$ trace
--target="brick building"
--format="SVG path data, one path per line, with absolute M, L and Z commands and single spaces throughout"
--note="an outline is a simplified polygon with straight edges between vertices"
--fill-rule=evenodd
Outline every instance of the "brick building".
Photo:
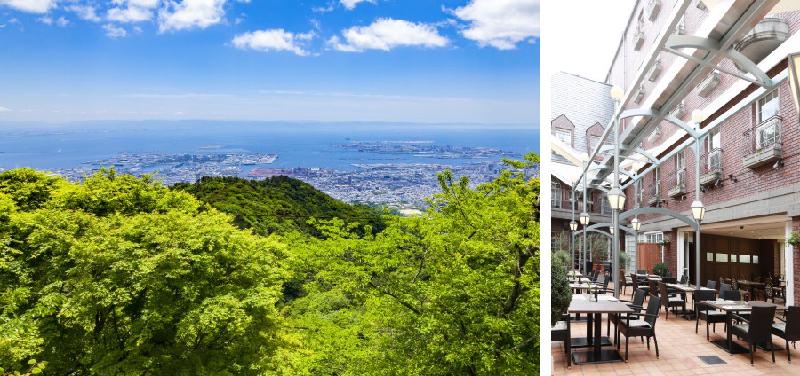
M 800 231 L 800 124 L 793 91 L 788 82 L 789 72 L 787 57 L 800 51 L 800 12 L 782 8 L 778 1 L 747 1 L 707 2 L 696 0 L 638 0 L 633 10 L 604 83 L 624 89 L 620 112 L 635 109 L 650 109 L 649 113 L 623 118 L 620 125 L 622 184 L 627 198 L 625 211 L 637 207 L 657 207 L 688 216 L 693 200 L 701 200 L 707 210 L 701 226 L 700 281 L 728 278 L 763 282 L 769 286 L 779 278 L 785 282 L 784 294 L 789 302 L 800 303 L 800 256 L 786 240 L 793 231 Z M 688 275 L 695 282 L 695 237 L 691 227 L 671 216 L 649 214 L 638 217 L 643 222 L 640 239 L 664 239 L 663 259 L 674 276 Z M 607 153 L 598 152 L 594 164 L 596 172 L 588 174 L 593 184 L 609 185 L 614 159 Z M 686 48 L 685 41 L 702 41 L 708 49 Z M 700 194 L 695 193 L 695 167 L 700 163 Z M 625 249 L 631 252 L 643 247 L 630 244 L 633 236 L 628 236 Z M 699 133 L 699 142 L 677 122 Z M 699 114 L 700 123 L 692 121 L 693 113 Z M 586 98 L 582 103 L 593 104 L 594 98 Z M 608 132 L 606 142 L 614 136 Z M 683 39 L 674 36 L 692 36 Z

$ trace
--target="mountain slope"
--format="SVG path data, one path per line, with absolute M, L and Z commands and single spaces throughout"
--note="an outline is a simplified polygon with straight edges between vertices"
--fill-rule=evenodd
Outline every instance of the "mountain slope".
M 379 211 L 365 206 L 351 205 L 335 199 L 300 180 L 284 176 L 277 176 L 259 180 L 250 180 L 233 177 L 205 177 L 193 184 L 177 184 L 173 188 L 191 193 L 196 197 L 221 211 L 234 215 L 236 224 L 242 228 L 252 228 L 257 234 L 284 233 L 296 230 L 316 236 L 320 235 L 308 221 L 313 218 L 324 220 L 338 218 L 348 224 L 371 225 L 374 231 L 380 231 L 385 227 Z

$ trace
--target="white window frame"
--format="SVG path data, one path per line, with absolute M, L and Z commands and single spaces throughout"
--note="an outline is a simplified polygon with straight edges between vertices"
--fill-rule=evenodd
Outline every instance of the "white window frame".
M 556 208 L 561 208 L 561 203 L 563 195 L 561 185 L 558 181 L 552 179 L 551 184 L 551 207 Z
M 780 143 L 780 121 L 777 119 L 771 119 L 766 122 L 762 123 L 757 127 L 756 132 L 756 149 L 761 150 L 770 146 Z M 762 137 L 762 135 L 768 132 L 772 132 L 769 138 L 765 137 Z
M 571 130 L 560 128 L 554 128 L 554 134 L 557 139 L 572 147 L 573 137 L 573 130 Z M 569 140 L 567 141 L 566 141 L 561 137 L 565 137 Z
M 675 155 L 676 173 L 676 186 L 680 186 L 685 183 L 685 157 L 684 152 L 679 152 Z
M 778 115 L 780 111 L 780 98 L 778 89 L 774 89 L 760 98 L 756 102 L 756 123 L 761 124 L 773 117 Z M 771 102 L 772 100 L 776 101 L 774 106 L 775 110 L 774 113 L 768 113 L 766 118 L 764 118 L 763 110 L 765 105 Z
M 717 169 L 721 169 L 721 132 L 717 129 L 710 132 L 710 133 L 706 138 L 707 162 L 707 168 L 709 171 Z

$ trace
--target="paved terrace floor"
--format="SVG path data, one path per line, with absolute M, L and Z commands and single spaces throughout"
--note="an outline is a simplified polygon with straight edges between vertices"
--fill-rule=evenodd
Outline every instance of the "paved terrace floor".
M 595 365 L 573 365 L 568 370 L 562 342 L 553 342 L 551 346 L 553 361 L 552 367 L 554 375 L 738 375 L 800 375 L 800 347 L 796 349 L 792 348 L 792 364 L 788 363 L 783 339 L 774 336 L 776 363 L 772 364 L 770 352 L 757 349 L 755 355 L 755 365 L 750 365 L 749 354 L 732 355 L 706 340 L 704 320 L 700 322 L 699 333 L 695 334 L 695 321 L 690 321 L 671 313 L 668 321 L 662 308 L 656 326 L 656 332 L 659 344 L 660 358 L 656 358 L 655 349 L 651 340 L 651 350 L 638 338 L 631 338 L 629 344 L 630 350 L 628 363 L 621 362 Z M 572 321 L 572 336 L 577 337 L 586 336 L 586 323 Z M 724 324 L 717 324 L 717 333 L 711 332 L 710 340 L 725 339 Z M 699 356 L 718 356 L 725 364 L 706 364 Z M 624 335 L 622 337 L 621 353 L 624 358 Z M 630 287 L 629 294 L 624 295 L 622 299 L 631 300 Z M 604 314 L 603 335 L 605 336 L 606 326 Z M 587 351 L 582 349 L 572 351 Z M 614 329 L 612 325 L 612 338 Z

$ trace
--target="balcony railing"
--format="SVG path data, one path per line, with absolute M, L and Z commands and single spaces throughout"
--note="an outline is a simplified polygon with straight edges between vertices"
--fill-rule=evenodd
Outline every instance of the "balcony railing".
M 685 177 L 685 169 L 681 169 L 676 172 L 676 185 L 669 190 L 668 195 L 673 198 L 680 196 L 684 194 L 686 190 Z
M 783 119 L 779 116 L 774 116 L 769 119 L 761 123 L 756 129 L 756 151 L 753 153 L 744 157 L 743 162 L 744 166 L 750 168 L 756 168 L 778 160 L 782 158 L 781 141 L 781 134 L 780 130 Z
M 708 156 L 707 171 L 701 175 L 700 180 L 700 184 L 706 186 L 714 184 L 722 178 L 722 155 L 721 157 L 722 149 L 714 149 L 709 152 Z

